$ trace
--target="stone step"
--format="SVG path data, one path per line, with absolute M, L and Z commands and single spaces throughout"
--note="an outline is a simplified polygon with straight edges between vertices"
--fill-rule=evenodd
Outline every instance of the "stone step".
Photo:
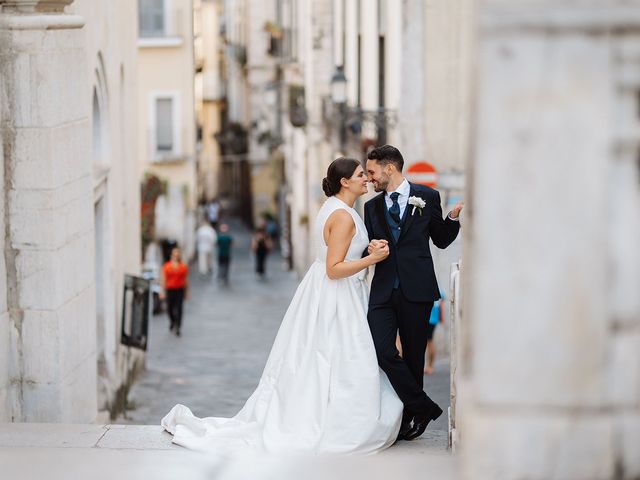
M 17 478 L 28 480 L 66 480 L 72 478 L 89 478 L 96 480 L 119 478 L 137 480 L 153 478 L 159 480 L 179 478 L 183 480 L 209 479 L 236 480 L 242 479 L 313 480 L 327 479 L 372 480 L 394 478 L 409 478 L 426 475 L 443 480 L 456 479 L 455 458 L 442 449 L 430 448 L 434 444 L 441 445 L 440 432 L 427 432 L 421 441 L 403 442 L 378 455 L 341 457 L 292 457 L 253 454 L 229 455 L 193 452 L 172 444 L 170 435 L 159 426 L 123 425 L 27 424 L 0 424 L 0 463 L 4 478 Z

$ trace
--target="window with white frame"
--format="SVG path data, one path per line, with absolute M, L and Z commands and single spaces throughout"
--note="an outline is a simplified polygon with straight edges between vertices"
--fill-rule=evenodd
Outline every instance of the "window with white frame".
M 156 151 L 161 153 L 174 151 L 174 129 L 173 106 L 174 99 L 170 97 L 166 98 L 158 97 L 160 98 L 156 98 Z
M 169 157 L 174 157 L 180 153 L 180 139 L 179 134 L 180 128 L 178 114 L 179 109 L 177 92 L 153 92 L 150 97 L 151 103 L 151 139 L 152 159 L 159 160 Z
M 139 36 L 143 38 L 154 37 L 161 37 L 165 36 L 165 25 L 166 21 L 165 0 L 138 0 L 139 8 Z

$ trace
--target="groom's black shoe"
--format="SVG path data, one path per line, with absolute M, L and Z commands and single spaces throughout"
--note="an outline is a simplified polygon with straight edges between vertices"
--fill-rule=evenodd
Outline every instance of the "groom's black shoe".
M 422 435 L 426 429 L 429 422 L 438 418 L 443 412 L 441 408 L 434 403 L 433 406 L 427 414 L 420 414 L 415 416 L 413 422 L 413 427 L 406 434 L 404 440 L 412 440 Z
M 401 424 L 399 432 L 396 441 L 402 440 L 406 440 L 406 436 L 410 431 L 412 429 L 411 420 L 407 421 L 409 422 L 404 422 Z

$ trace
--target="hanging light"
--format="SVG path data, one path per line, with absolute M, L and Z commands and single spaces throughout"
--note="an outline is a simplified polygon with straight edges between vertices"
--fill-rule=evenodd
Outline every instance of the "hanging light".
M 331 79 L 331 97 L 334 104 L 345 104 L 347 100 L 347 80 L 345 75 L 343 66 L 336 66 L 336 69 Z

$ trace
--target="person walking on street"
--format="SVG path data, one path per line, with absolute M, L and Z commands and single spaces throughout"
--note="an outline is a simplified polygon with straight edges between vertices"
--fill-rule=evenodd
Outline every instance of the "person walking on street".
M 218 254 L 219 276 L 220 281 L 227 285 L 229 282 L 229 270 L 231 258 L 231 251 L 233 244 L 233 238 L 229 232 L 229 228 L 227 224 L 221 224 L 217 240 Z
M 220 214 L 220 204 L 215 198 L 205 206 L 206 213 L 208 220 L 213 228 L 217 228 L 218 223 Z
M 435 301 L 429 319 L 427 334 L 427 346 L 426 350 L 427 362 L 424 369 L 424 373 L 428 375 L 432 375 L 434 370 L 434 366 L 436 354 L 436 348 L 433 339 L 435 328 L 440 323 L 444 323 L 444 314 L 442 306 L 442 302 L 445 297 L 444 293 L 440 291 L 441 299 Z
M 213 228 L 204 219 L 201 225 L 196 232 L 196 241 L 198 260 L 198 267 L 200 275 L 208 275 L 212 270 L 212 252 L 218 236 Z
M 265 228 L 267 234 L 270 238 L 272 243 L 273 249 L 277 248 L 278 243 L 279 231 L 278 223 L 273 216 L 269 215 L 268 217 L 264 217 L 266 221 Z
M 180 248 L 176 247 L 171 250 L 171 258 L 163 266 L 161 280 L 161 299 L 166 298 L 168 314 L 170 319 L 170 331 L 174 331 L 177 336 L 181 336 L 180 332 L 182 321 L 183 302 L 188 299 L 188 266 L 182 261 Z
M 259 227 L 252 240 L 252 250 L 256 257 L 256 272 L 260 278 L 264 278 L 266 271 L 266 261 L 268 254 L 272 249 L 272 244 L 271 239 L 267 233 L 265 227 Z

